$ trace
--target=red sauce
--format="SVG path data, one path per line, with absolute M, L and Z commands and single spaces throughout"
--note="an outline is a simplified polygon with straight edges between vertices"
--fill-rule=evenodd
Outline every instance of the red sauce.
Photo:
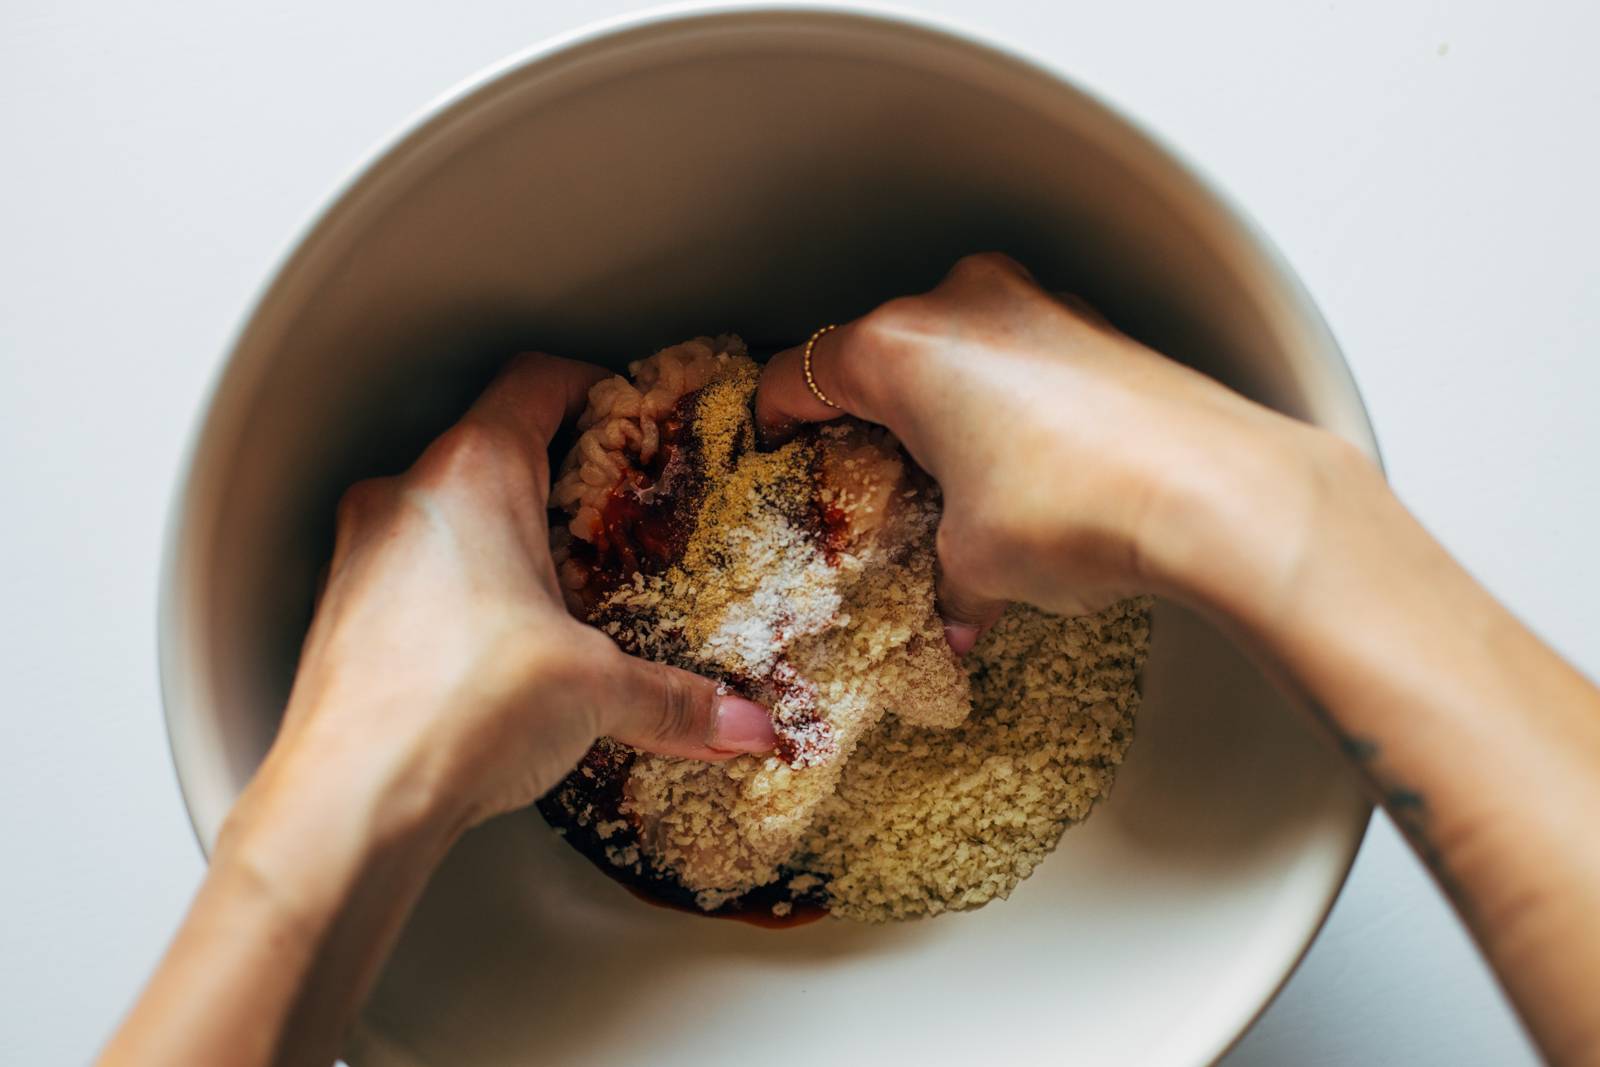
M 659 572 L 680 553 L 685 534 L 679 511 L 668 502 L 664 505 L 653 500 L 650 491 L 654 482 L 640 471 L 630 471 L 601 510 L 601 529 L 596 540 L 597 555 L 606 565 L 626 574 Z
M 694 469 L 698 443 L 689 427 L 695 393 L 681 399 L 670 414 L 658 423 L 659 445 L 649 461 L 629 466 L 600 509 L 600 528 L 593 543 L 576 539 L 571 543 L 570 558 L 589 573 L 581 595 L 590 608 L 632 573 L 657 574 L 681 555 L 688 536 L 690 511 L 702 488 L 703 476 Z
M 819 538 L 828 561 L 833 564 L 837 564 L 839 555 L 850 542 L 850 522 L 848 514 L 836 505 L 830 503 L 822 506 L 820 512 L 820 533 Z

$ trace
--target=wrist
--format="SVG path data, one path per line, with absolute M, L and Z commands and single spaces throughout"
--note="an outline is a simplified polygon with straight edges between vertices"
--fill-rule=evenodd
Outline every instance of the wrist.
M 461 823 L 449 819 L 408 763 L 375 747 L 344 755 L 330 739 L 313 737 L 308 729 L 286 730 L 227 818 L 212 856 L 213 869 L 257 883 L 292 923 L 314 929 L 339 911 L 360 885 L 381 870 L 389 877 L 425 879 L 461 831 Z
M 1374 502 L 1388 495 L 1387 485 L 1375 464 L 1360 449 L 1329 432 L 1265 411 L 1262 420 L 1215 444 L 1219 453 L 1203 467 L 1186 467 L 1167 489 L 1152 513 L 1140 555 L 1154 591 L 1254 629 L 1268 628 L 1292 608 L 1296 593 L 1312 564 L 1342 539 L 1341 527 L 1374 510 Z
M 273 1062 L 333 1062 L 350 1017 L 369 993 L 403 923 L 456 834 L 436 818 L 398 815 L 382 764 L 375 770 L 314 757 L 325 755 L 288 730 L 228 817 L 212 855 L 212 865 L 186 925 L 190 959 L 224 966 L 204 980 L 233 984 L 198 1000 L 201 1005 L 250 1018 L 246 1028 L 269 1039 Z M 237 1044 L 238 1034 L 222 1028 L 217 1038 Z

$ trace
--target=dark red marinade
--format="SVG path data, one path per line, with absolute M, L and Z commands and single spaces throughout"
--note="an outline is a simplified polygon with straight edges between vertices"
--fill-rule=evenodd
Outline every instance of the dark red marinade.
M 570 545 L 570 560 L 584 568 L 589 578 L 580 595 L 588 609 L 633 573 L 655 574 L 664 570 L 684 551 L 692 507 L 703 490 L 703 475 L 696 466 L 700 445 L 691 428 L 696 392 L 682 397 L 667 416 L 658 422 L 658 447 L 649 462 L 631 464 L 601 510 L 601 527 L 593 543 L 575 538 Z

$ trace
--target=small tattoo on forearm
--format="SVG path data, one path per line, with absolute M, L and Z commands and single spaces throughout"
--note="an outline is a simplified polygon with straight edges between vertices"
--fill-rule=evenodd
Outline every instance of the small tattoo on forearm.
M 1442 855 L 1433 840 L 1429 829 L 1430 813 L 1426 799 L 1420 792 L 1394 782 L 1379 765 L 1380 747 L 1375 741 L 1346 734 L 1324 708 L 1313 703 L 1313 712 L 1333 730 L 1343 754 L 1356 763 L 1375 790 L 1382 805 L 1446 892 L 1460 906 L 1465 907 L 1466 903 L 1455 880 L 1444 864 Z
M 1385 793 L 1384 803 L 1393 815 L 1402 812 L 1414 812 L 1420 815 L 1427 813 L 1424 799 L 1420 794 L 1408 789 L 1396 787 L 1390 789 Z
M 1378 748 L 1376 744 L 1367 740 L 1340 734 L 1340 747 L 1345 755 L 1360 764 L 1365 765 L 1371 762 L 1377 756 Z

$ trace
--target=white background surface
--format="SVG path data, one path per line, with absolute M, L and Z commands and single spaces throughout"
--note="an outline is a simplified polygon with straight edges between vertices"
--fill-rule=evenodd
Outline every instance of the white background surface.
M 444 5 L 375 0 L 287 0 L 246 11 L 197 0 L 151 4 L 10 0 L 0 9 L 0 622 L 0 677 L 6 688 L 0 769 L 0 1062 L 83 1063 L 108 1032 L 169 936 L 202 872 L 166 753 L 155 667 L 154 601 L 161 530 L 182 448 L 232 329 L 280 252 L 335 182 L 424 102 L 484 65 L 543 37 L 636 5 L 518 0 Z M 1496 592 L 1591 675 L 1600 670 L 1600 606 L 1588 547 L 1600 531 L 1600 423 L 1590 414 L 1600 393 L 1600 206 L 1598 7 L 1583 4 L 1210 2 L 1169 4 L 940 0 L 923 6 L 1055 64 L 1148 124 L 1230 190 L 1280 244 L 1325 311 L 1366 394 L 1395 486 L 1425 521 Z M 1427 877 L 1380 817 L 1328 926 L 1285 992 L 1226 1062 L 1244 1065 L 1517 1065 L 1534 1059 L 1490 976 Z

